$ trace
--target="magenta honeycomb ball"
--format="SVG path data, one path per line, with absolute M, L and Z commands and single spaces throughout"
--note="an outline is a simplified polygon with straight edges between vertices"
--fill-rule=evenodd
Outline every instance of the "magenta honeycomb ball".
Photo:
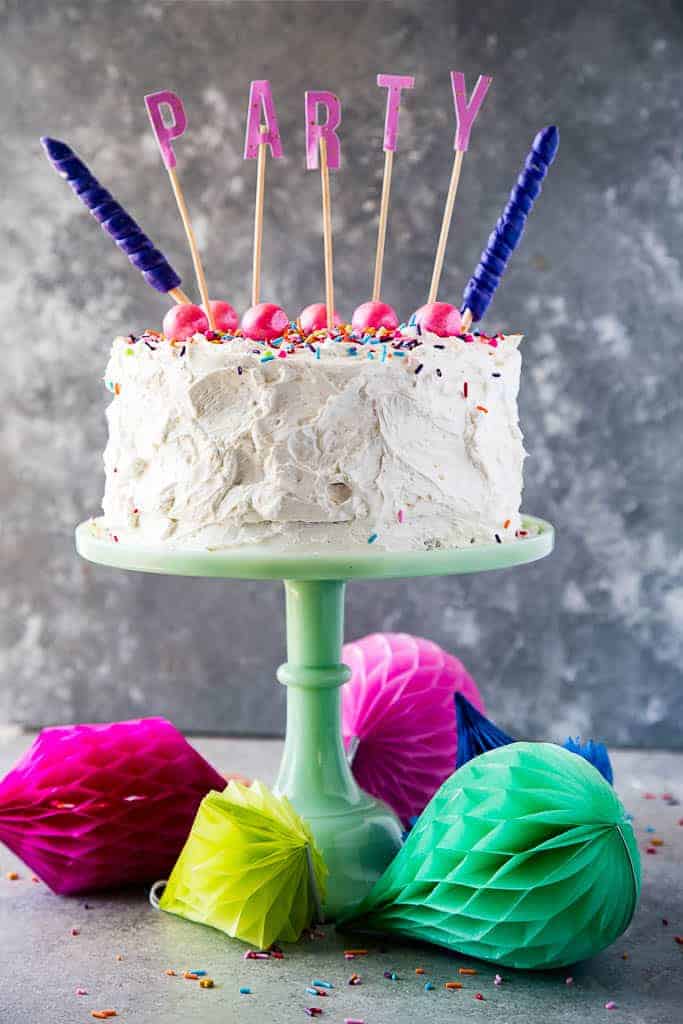
M 352 769 L 358 784 L 372 795 L 388 803 L 404 823 L 420 814 L 435 792 L 455 768 L 457 743 L 454 698 L 456 692 L 462 693 L 474 706 L 483 711 L 484 705 L 476 684 L 460 661 L 431 641 L 403 633 L 382 633 L 370 635 L 344 646 L 342 660 L 351 668 L 352 678 L 342 689 L 342 722 L 344 743 L 348 753 L 353 754 Z

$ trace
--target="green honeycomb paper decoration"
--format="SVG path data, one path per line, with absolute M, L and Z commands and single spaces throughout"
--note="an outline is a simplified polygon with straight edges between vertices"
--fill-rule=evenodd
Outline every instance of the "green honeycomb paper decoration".
M 408 836 L 407 841 L 366 898 L 338 923 L 346 929 L 400 936 L 430 942 L 476 958 L 514 968 L 543 969 L 564 966 L 598 953 L 624 932 L 634 913 L 640 890 L 640 861 L 632 825 L 613 789 L 589 762 L 554 744 L 518 742 L 489 751 L 462 766 L 439 789 Z
M 277 940 L 296 942 L 304 929 L 320 916 L 327 870 L 309 829 L 286 798 L 274 795 L 258 780 L 249 787 L 232 780 L 223 792 L 212 791 L 202 800 L 189 836 L 159 902 L 161 910 L 210 926 L 265 950 Z

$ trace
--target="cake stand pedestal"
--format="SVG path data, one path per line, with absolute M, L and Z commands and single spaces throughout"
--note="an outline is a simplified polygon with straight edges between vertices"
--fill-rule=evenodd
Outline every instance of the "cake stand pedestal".
M 525 517 L 524 524 L 530 535 L 513 543 L 476 545 L 467 548 L 426 551 L 387 552 L 371 548 L 346 554 L 313 551 L 292 553 L 255 547 L 216 551 L 172 549 L 159 545 L 113 542 L 96 519 L 80 524 L 75 532 L 78 553 L 89 561 L 116 568 L 164 574 L 214 578 L 284 580 L 286 597 L 287 659 L 276 675 L 287 688 L 287 731 L 276 791 L 287 796 L 312 829 L 329 869 L 325 909 L 330 918 L 362 899 L 397 851 L 401 840 L 401 826 L 393 811 L 358 788 L 346 759 L 341 736 L 341 685 L 349 679 L 349 669 L 341 663 L 345 585 L 348 580 L 401 578 L 469 573 L 514 566 L 538 560 L 551 552 L 555 538 L 552 525 L 533 517 Z

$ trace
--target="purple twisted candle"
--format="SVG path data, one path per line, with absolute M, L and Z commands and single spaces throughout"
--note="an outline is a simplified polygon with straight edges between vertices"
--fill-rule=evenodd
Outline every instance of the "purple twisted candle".
M 541 190 L 541 184 L 557 152 L 559 145 L 559 130 L 554 126 L 548 126 L 538 133 L 504 210 L 495 227 L 481 256 L 479 263 L 464 292 L 462 311 L 469 310 L 474 321 L 480 320 L 486 311 L 499 284 L 508 262 L 523 233 L 527 218 Z
M 49 159 L 60 175 L 64 178 L 81 201 L 137 269 L 141 271 L 146 282 L 158 291 L 165 293 L 171 292 L 181 284 L 181 279 L 162 254 L 142 231 L 136 222 L 98 181 L 71 148 L 62 141 L 43 136 L 41 142 Z

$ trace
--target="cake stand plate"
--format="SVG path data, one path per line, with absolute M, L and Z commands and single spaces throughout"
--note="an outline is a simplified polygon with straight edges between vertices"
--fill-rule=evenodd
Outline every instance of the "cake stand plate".
M 372 549 L 349 553 L 318 551 L 283 552 L 263 546 L 215 550 L 170 549 L 165 545 L 118 543 L 110 539 L 99 520 L 86 521 L 76 528 L 76 549 L 82 557 L 92 562 L 116 568 L 175 575 L 218 578 L 284 580 L 286 599 L 287 662 L 278 669 L 277 679 L 287 687 L 287 728 L 282 762 L 275 790 L 287 797 L 311 827 L 329 868 L 325 911 L 331 918 L 361 900 L 399 849 L 402 825 L 390 809 L 358 788 L 344 753 L 341 730 L 341 686 L 351 674 L 341 660 L 345 585 L 348 580 L 402 578 L 470 573 L 516 566 L 537 560 L 552 552 L 555 532 L 549 523 L 528 515 L 522 519 L 530 536 L 511 543 L 481 544 L 459 549 L 395 552 Z

